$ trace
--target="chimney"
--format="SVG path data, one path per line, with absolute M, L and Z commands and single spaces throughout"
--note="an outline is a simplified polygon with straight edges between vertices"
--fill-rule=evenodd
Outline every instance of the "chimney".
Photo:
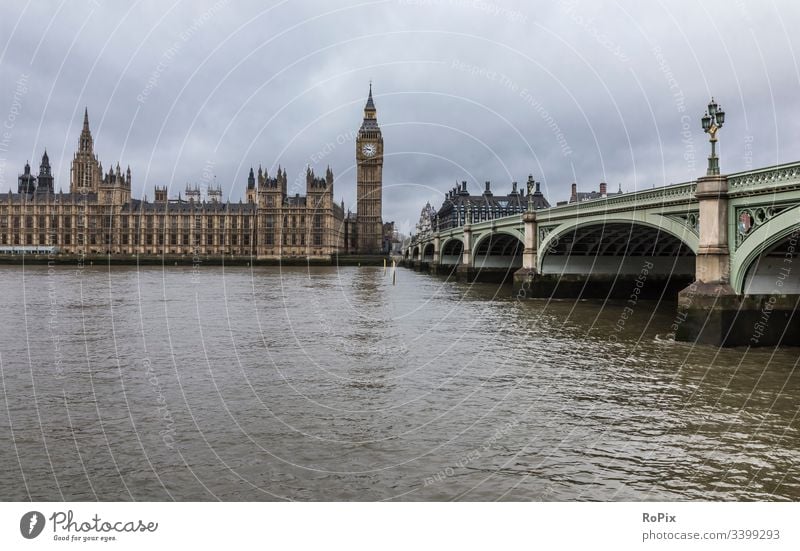
M 536 193 L 540 193 L 540 183 L 541 182 L 537 181 L 535 183 L 535 191 Z
M 599 187 L 600 191 L 601 197 L 606 197 L 607 195 L 607 185 L 605 182 L 601 182 Z
M 486 181 L 485 184 L 485 190 L 484 194 L 487 195 L 491 194 L 490 183 L 490 181 Z
M 465 194 L 467 191 L 467 183 L 466 181 L 462 181 L 462 190 Z
M 517 194 L 517 182 L 512 182 L 512 194 Z
M 574 202 L 575 199 L 576 201 L 577 195 L 577 187 L 576 183 L 572 183 L 571 188 L 571 194 Z

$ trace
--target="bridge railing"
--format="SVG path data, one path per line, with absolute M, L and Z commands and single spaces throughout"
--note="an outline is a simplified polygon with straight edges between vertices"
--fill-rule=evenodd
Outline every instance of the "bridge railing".
M 542 212 L 561 214 L 565 211 L 590 207 L 628 206 L 633 203 L 644 206 L 672 202 L 688 202 L 694 199 L 696 188 L 696 181 L 670 185 L 658 188 L 637 191 L 601 198 L 552 207 Z
M 729 193 L 746 192 L 762 187 L 775 187 L 796 185 L 800 185 L 800 162 L 795 162 L 775 166 L 727 175 Z

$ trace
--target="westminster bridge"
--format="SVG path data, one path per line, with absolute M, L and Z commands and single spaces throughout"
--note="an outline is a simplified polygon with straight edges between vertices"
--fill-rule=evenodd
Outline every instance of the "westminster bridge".
M 797 243 L 800 232 L 800 162 L 726 175 L 710 174 L 695 181 L 558 206 L 480 222 L 412 237 L 403 246 L 404 265 L 469 281 L 513 281 L 517 297 L 560 298 L 678 299 L 678 314 L 674 328 L 675 339 L 730 346 L 747 345 L 800 344 L 800 315 L 795 313 L 800 299 L 800 269 Z

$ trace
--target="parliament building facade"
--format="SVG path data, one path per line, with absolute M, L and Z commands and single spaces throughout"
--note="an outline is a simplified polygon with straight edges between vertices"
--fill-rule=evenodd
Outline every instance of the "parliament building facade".
M 328 259 L 340 254 L 381 254 L 383 229 L 381 213 L 383 143 L 370 88 L 363 121 L 356 140 L 357 180 L 357 213 L 351 214 L 334 201 L 334 175 L 329 167 L 321 178 L 308 168 L 306 175 L 306 195 L 288 195 L 286 170 L 280 168 L 271 176 L 260 168 L 249 172 L 245 202 L 222 202 L 222 188 L 209 188 L 206 198 L 201 198 L 201 189 L 188 187 L 178 198 L 168 198 L 166 186 L 155 186 L 154 201 L 132 199 L 130 166 L 123 172 L 118 164 L 105 173 L 95 153 L 86 111 L 78 149 L 72 161 L 69 193 L 55 192 L 54 179 L 47 152 L 42 157 L 38 174 L 34 176 L 28 163 L 18 178 L 17 192 L 0 193 L 0 251 L 7 253 L 58 253 L 84 255 L 133 255 L 252 256 L 265 259 L 296 257 Z

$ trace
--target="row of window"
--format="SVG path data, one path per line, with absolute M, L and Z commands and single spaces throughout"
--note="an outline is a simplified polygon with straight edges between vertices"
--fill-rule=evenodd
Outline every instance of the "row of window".
M 221 246 L 230 245 L 235 246 L 242 245 L 249 246 L 251 242 L 250 234 L 239 235 L 235 234 L 227 235 L 177 233 L 163 234 L 147 234 L 143 236 L 137 233 L 132 234 L 122 233 L 120 237 L 120 245 L 166 245 L 198 245 L 204 242 L 208 245 L 217 245 Z M 42 233 L 37 234 L 31 233 L 22 234 L 22 240 L 19 233 L 10 234 L 2 233 L 0 237 L 0 244 L 48 245 L 52 244 L 71 245 L 73 240 L 71 234 L 63 235 L 59 238 Z M 80 233 L 75 236 L 76 244 L 83 244 L 86 236 L 90 244 L 104 243 L 108 244 L 112 242 L 112 234 L 105 232 L 98 233 L 94 232 L 87 234 Z M 306 234 L 283 234 L 283 245 L 299 245 L 304 246 L 306 242 Z M 322 233 L 315 233 L 311 236 L 313 246 L 322 246 Z M 266 245 L 274 245 L 274 234 L 270 232 L 264 235 Z
M 140 227 L 142 216 L 90 216 L 90 223 L 95 223 L 96 218 L 102 218 L 106 227 L 113 227 L 115 220 L 120 220 L 121 227 L 128 228 L 131 224 L 131 218 L 135 227 Z M 206 228 L 224 229 L 226 225 L 226 217 L 207 217 L 195 216 L 193 227 L 198 228 L 203 227 L 203 217 L 207 220 Z M 49 216 L 49 227 L 56 230 L 60 227 L 69 228 L 72 223 L 72 215 Z M 283 218 L 283 227 L 302 228 L 307 224 L 304 216 L 284 216 Z M 170 228 L 188 228 L 191 224 L 191 216 L 170 216 Z M 24 217 L 16 216 L 11 216 L 11 226 L 18 229 L 23 219 L 26 228 L 34 228 L 34 217 L 29 215 Z M 155 217 L 148 215 L 145 219 L 146 227 L 150 229 L 156 226 L 163 229 L 165 222 L 165 217 L 161 216 Z M 36 220 L 38 228 L 45 228 L 48 224 L 47 216 L 39 216 Z M 313 228 L 322 228 L 322 215 L 313 215 Z M 267 215 L 264 223 L 269 228 L 275 225 L 274 215 Z M 233 216 L 230 220 L 230 229 L 237 229 L 240 225 L 238 219 Z M 244 217 L 241 221 L 241 228 L 250 229 L 250 217 Z M 0 228 L 8 227 L 9 221 L 7 216 L 1 216 L 0 221 Z M 78 215 L 76 223 L 82 226 L 84 219 L 83 215 Z
M 251 241 L 249 233 L 241 236 L 234 234 L 228 239 L 221 235 L 215 240 L 213 235 L 207 235 L 203 241 L 200 235 L 189 236 L 191 234 L 171 234 L 168 238 L 163 234 L 156 235 L 148 234 L 143 237 L 137 234 L 132 235 L 122 234 L 120 238 L 120 244 L 125 245 L 163 245 L 167 244 L 174 245 L 200 245 L 204 241 L 208 245 L 217 245 L 222 246 L 229 245 L 236 246 L 240 245 L 249 246 Z M 48 239 L 47 234 L 40 233 L 36 234 L 23 234 L 21 240 L 19 234 L 0 234 L 0 244 L 5 245 L 15 244 L 30 245 L 61 245 L 68 246 L 74 244 L 71 234 L 62 235 L 60 239 Z M 80 233 L 75 236 L 75 244 L 82 245 L 86 242 L 92 245 L 104 243 L 112 244 L 111 234 L 106 233 L 94 234 L 86 234 Z

